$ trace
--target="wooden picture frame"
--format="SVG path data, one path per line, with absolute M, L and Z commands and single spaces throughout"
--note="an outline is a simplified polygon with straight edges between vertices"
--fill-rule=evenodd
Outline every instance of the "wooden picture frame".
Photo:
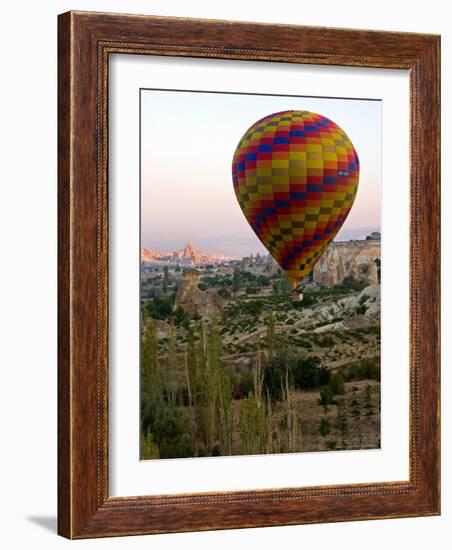
M 58 276 L 59 309 L 58 324 L 58 532 L 65 537 L 77 538 L 297 524 L 432 515 L 440 514 L 440 373 L 439 369 L 440 277 L 440 110 L 440 38 L 433 35 L 231 22 L 83 12 L 69 12 L 59 16 L 58 111 L 58 207 L 59 211 Z M 108 60 L 111 53 L 249 60 L 361 67 L 405 69 L 409 71 L 411 119 L 410 246 L 410 481 L 243 491 L 138 497 L 110 497 L 108 487 Z

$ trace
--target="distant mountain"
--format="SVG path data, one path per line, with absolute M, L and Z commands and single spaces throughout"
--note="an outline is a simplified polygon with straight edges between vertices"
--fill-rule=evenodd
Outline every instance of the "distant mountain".
M 176 251 L 157 251 L 146 248 L 142 248 L 141 253 L 141 259 L 144 263 L 157 264 L 163 264 L 176 263 L 190 265 L 196 265 L 215 264 L 241 259 L 236 256 L 229 256 L 213 252 L 203 251 L 198 250 L 191 241 L 186 244 L 184 248 Z

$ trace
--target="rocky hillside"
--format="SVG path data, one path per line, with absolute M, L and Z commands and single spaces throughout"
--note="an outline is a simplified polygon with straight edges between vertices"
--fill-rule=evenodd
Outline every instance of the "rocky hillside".
M 379 268 L 381 257 L 381 248 L 380 241 L 370 240 L 363 241 L 333 242 L 321 257 L 315 266 L 313 272 L 313 281 L 320 286 L 330 288 L 342 283 L 346 277 L 352 277 L 357 280 L 364 282 L 370 285 L 376 285 L 379 281 Z

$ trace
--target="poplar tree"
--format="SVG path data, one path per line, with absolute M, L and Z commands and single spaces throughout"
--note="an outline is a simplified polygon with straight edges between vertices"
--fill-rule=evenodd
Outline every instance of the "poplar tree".
M 178 386 L 178 361 L 176 347 L 177 337 L 177 333 L 173 324 L 170 327 L 168 343 L 167 366 L 165 373 L 166 390 L 168 403 L 170 405 L 176 405 Z
M 157 338 L 157 329 L 155 320 L 146 317 L 143 321 L 141 352 L 141 361 L 142 383 L 142 388 L 143 392 L 150 400 L 155 401 L 161 400 L 162 396 L 162 383 L 157 354 L 158 343 Z
M 269 311 L 266 321 L 266 340 L 267 356 L 271 359 L 274 355 L 276 343 L 276 329 L 274 316 L 272 311 Z
M 189 400 L 191 406 L 195 405 L 198 397 L 198 354 L 196 348 L 195 335 L 192 328 L 190 326 L 188 330 L 186 357 L 187 380 Z
M 234 296 L 238 291 L 240 287 L 240 271 L 238 267 L 235 267 L 233 271 L 232 291 L 233 291 Z
M 249 392 L 248 397 L 242 401 L 240 415 L 240 430 L 241 450 L 242 454 L 261 454 L 265 452 L 267 440 L 267 436 L 265 412 L 265 408 L 259 405 L 254 394 Z
M 162 288 L 164 293 L 166 294 L 168 290 L 169 278 L 169 271 L 168 266 L 164 266 L 163 273 L 163 279 Z
M 290 452 L 294 452 L 300 450 L 301 435 L 296 410 L 292 398 L 288 372 L 286 370 L 285 383 L 283 389 L 283 400 L 284 412 L 286 421 L 287 449 Z

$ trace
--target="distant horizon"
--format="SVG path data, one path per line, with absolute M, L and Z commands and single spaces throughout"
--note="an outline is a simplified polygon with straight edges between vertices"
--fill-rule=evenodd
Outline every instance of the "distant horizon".
M 253 245 L 249 247 L 249 252 L 245 252 L 245 243 L 242 243 L 242 250 L 235 249 L 235 253 L 232 248 L 225 248 L 222 246 L 216 246 L 211 242 L 216 239 L 210 238 L 197 240 L 188 238 L 184 240 L 175 240 L 171 245 L 169 241 L 167 245 L 149 244 L 141 243 L 141 249 L 145 248 L 157 252 L 166 252 L 170 253 L 182 250 L 189 244 L 192 243 L 197 251 L 216 254 L 233 257 L 246 257 L 252 255 L 260 254 L 261 256 L 269 254 L 257 238 Z M 346 242 L 357 240 L 365 240 L 366 236 L 373 232 L 380 232 L 380 227 L 363 227 L 365 228 L 349 229 L 343 232 L 345 238 L 341 238 L 341 232 L 339 232 L 333 242 L 335 243 Z M 211 243 L 204 245 L 199 242 Z M 227 237 L 220 237 L 221 240 Z M 350 235 L 346 239 L 345 235 Z

